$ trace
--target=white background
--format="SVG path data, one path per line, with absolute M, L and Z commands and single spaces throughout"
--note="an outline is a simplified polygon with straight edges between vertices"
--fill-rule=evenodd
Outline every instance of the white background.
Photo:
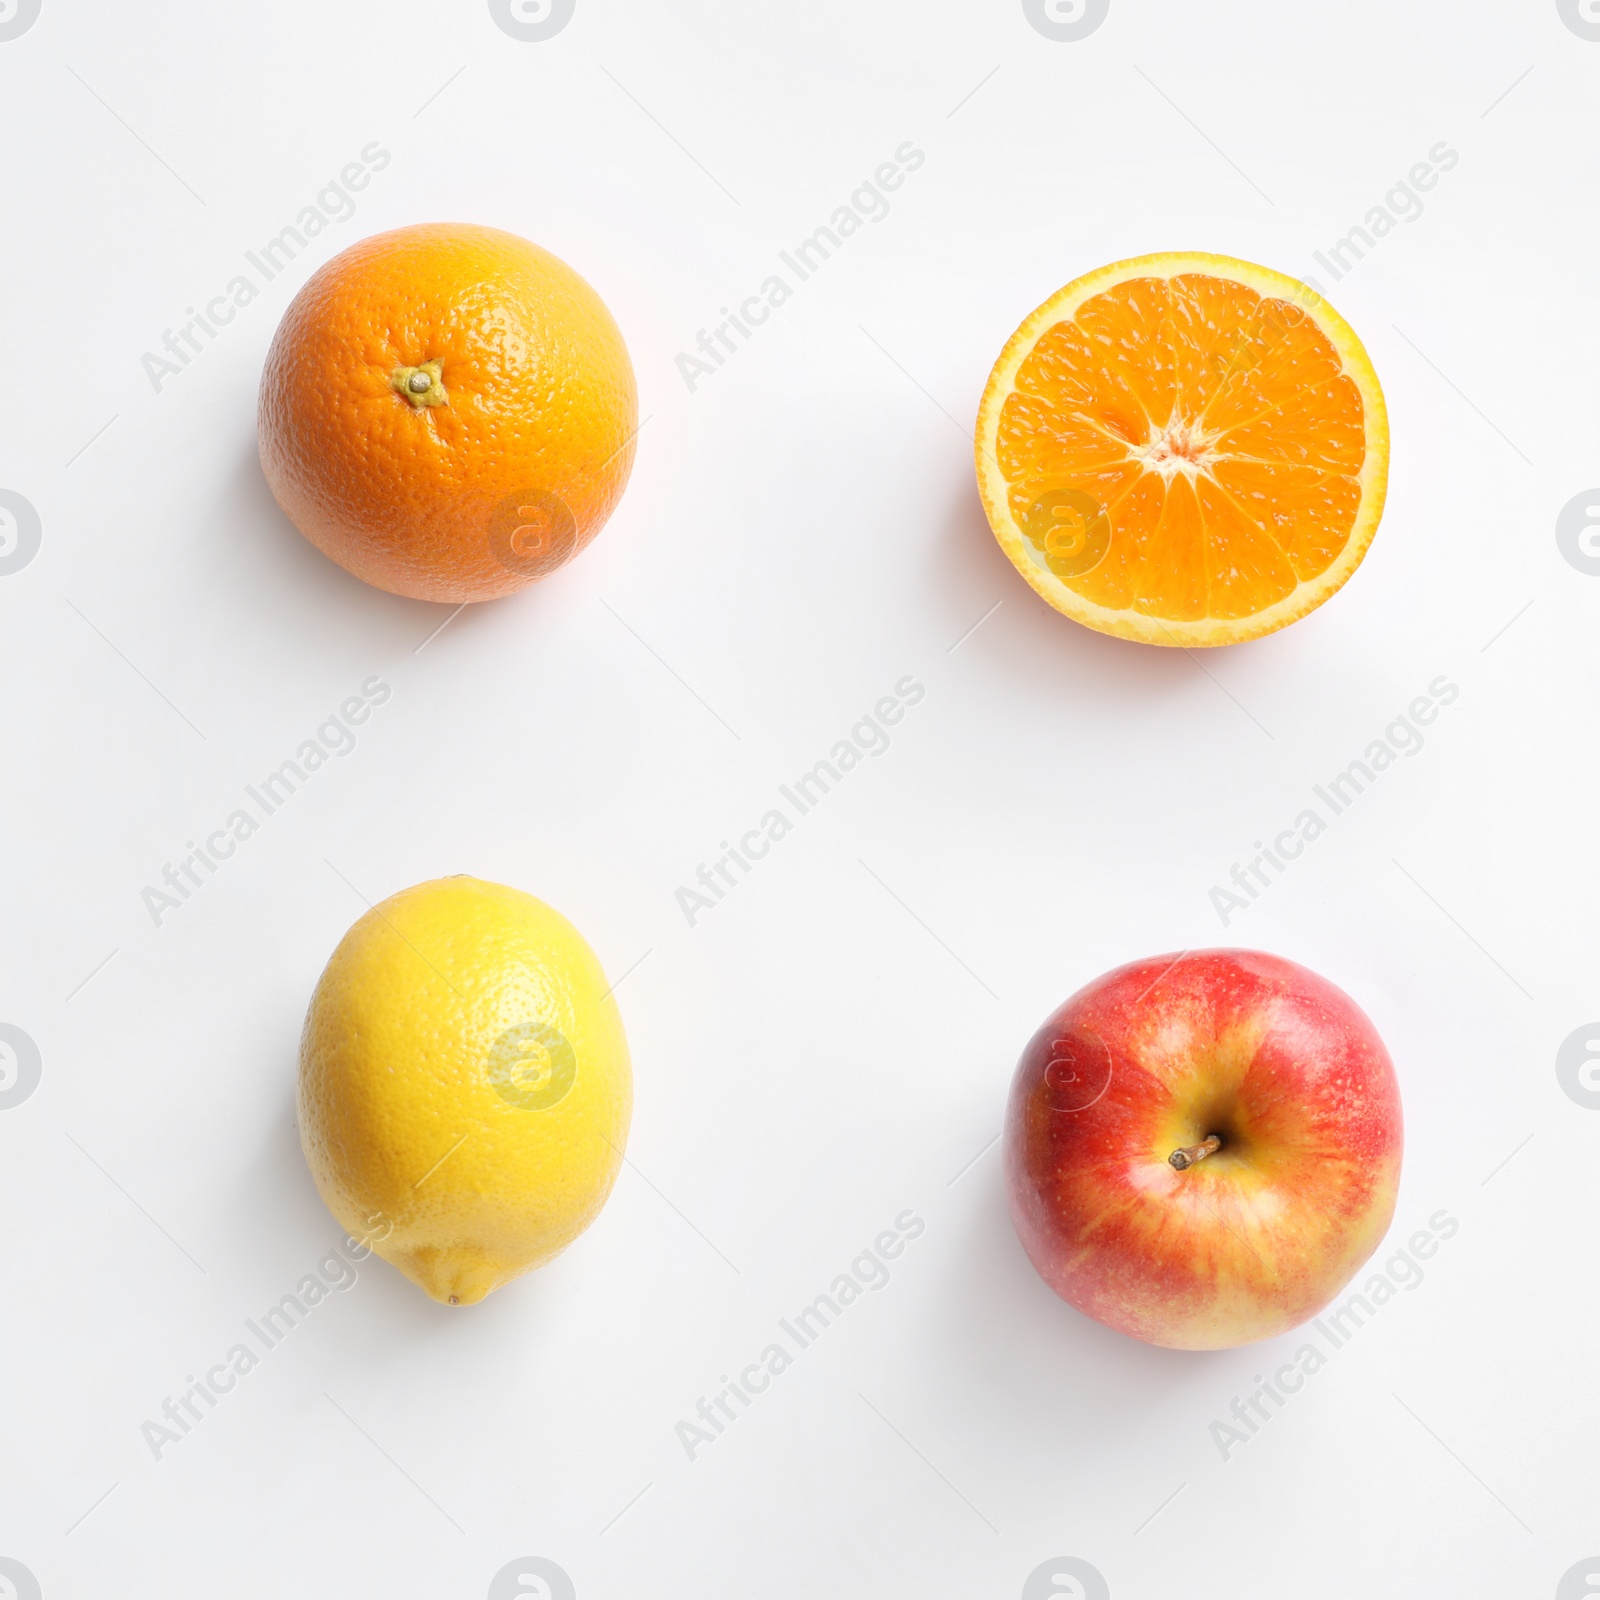
M 1599 477 L 1595 260 L 1600 54 L 1546 3 L 1301 6 L 1119 0 L 1090 39 L 1050 42 L 1016 5 L 583 1 L 557 38 L 518 43 L 477 4 L 44 5 L 33 28 L 1 46 L 0 483 L 38 508 L 42 549 L 0 585 L 4 843 L 0 1018 L 37 1041 L 43 1080 L 0 1118 L 1 1553 L 31 1570 L 44 1595 L 479 1596 L 514 1557 L 558 1561 L 581 1596 L 1014 1596 L 1049 1557 L 1092 1561 L 1116 1597 L 1545 1595 L 1600 1543 L 1594 1491 L 1597 1114 L 1562 1094 L 1553 1065 L 1561 1039 L 1595 1017 L 1596 580 L 1561 559 L 1556 514 Z M 1370 1012 L 1398 1063 L 1409 1133 L 1395 1243 L 1444 1207 L 1460 1232 L 1265 1428 L 1224 1462 L 1208 1425 L 1301 1341 L 1204 1356 L 1147 1348 L 1082 1319 L 1035 1279 L 1006 1218 L 995 1137 L 1016 1055 L 1042 1016 L 1081 984 L 1125 959 L 1226 942 L 1278 951 L 1332 978 Z M 1121 643 L 1074 626 L 1031 595 L 989 536 L 972 480 L 970 425 L 991 361 L 1022 316 L 1066 280 L 1114 258 L 1171 247 L 1222 251 L 1319 280 L 1368 345 L 1392 410 L 1389 510 L 1363 568 L 1323 610 L 1269 639 L 1206 656 Z M 532 890 L 575 920 L 615 978 L 637 1072 L 630 1162 L 598 1224 L 558 1262 L 463 1314 L 373 1260 L 158 1462 L 140 1429 L 339 1237 L 300 1157 L 292 1101 L 298 1023 L 323 961 L 367 900 L 462 870 Z M 450 614 L 363 587 L 309 548 L 275 507 L 256 463 L 255 396 L 264 351 L 290 296 L 318 264 L 368 232 L 433 219 L 497 224 L 555 250 L 605 296 L 633 351 L 645 424 L 630 488 L 605 533 L 572 566 L 519 597 Z M 183 907 L 154 926 L 140 893 L 373 673 L 393 687 L 350 755 L 329 764 Z M 926 699 L 738 889 L 691 929 L 673 894 L 908 672 Z M 1286 875 L 1224 929 L 1208 892 L 1442 673 L 1461 696 Z M 927 162 L 749 344 L 691 394 L 674 359 L 908 139 Z M 927 1231 L 747 1414 L 690 1462 L 674 1428 L 908 1207 Z M 328 231 L 158 394 L 140 360 L 375 139 L 393 159 Z M 1339 284 L 1313 263 L 1443 139 L 1460 164 Z

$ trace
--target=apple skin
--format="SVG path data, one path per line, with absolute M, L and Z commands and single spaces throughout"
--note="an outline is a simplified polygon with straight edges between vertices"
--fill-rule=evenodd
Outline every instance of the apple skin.
M 1390 1057 L 1371 1022 L 1343 991 L 1303 967 L 1266 953 L 1222 949 L 1153 958 L 1118 968 L 1082 988 L 1046 1020 L 1025 1049 L 1012 1082 L 1005 1127 L 1004 1163 L 1012 1220 L 1035 1270 L 1062 1299 L 1110 1327 L 1157 1346 L 1192 1350 L 1227 1348 L 1275 1336 L 1302 1323 L 1328 1304 L 1376 1249 L 1394 1216 L 1403 1142 L 1400 1094 Z M 1169 1154 L 1216 1133 L 1223 1147 L 1183 1171 L 1169 1165 Z

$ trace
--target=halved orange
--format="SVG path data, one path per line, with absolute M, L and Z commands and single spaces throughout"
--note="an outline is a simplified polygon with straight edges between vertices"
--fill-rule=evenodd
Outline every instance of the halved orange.
M 987 382 L 976 427 L 976 462 L 981 497 L 995 536 L 1029 584 L 1056 609 L 1093 629 L 1130 639 L 1171 646 L 1221 645 L 1259 637 L 1306 615 L 1342 586 L 1366 554 L 1384 507 L 1389 445 L 1386 408 L 1376 374 L 1356 334 L 1320 295 L 1289 276 L 1237 259 L 1200 253 L 1165 253 L 1116 262 L 1069 283 L 1029 316 L 1005 346 Z

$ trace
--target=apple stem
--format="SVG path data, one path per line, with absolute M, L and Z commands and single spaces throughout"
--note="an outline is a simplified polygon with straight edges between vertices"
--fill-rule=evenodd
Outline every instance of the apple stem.
M 1219 1150 L 1222 1142 L 1219 1136 L 1213 1134 L 1208 1136 L 1201 1142 L 1191 1146 L 1177 1148 L 1168 1157 L 1169 1164 L 1175 1169 L 1180 1171 L 1184 1170 Z

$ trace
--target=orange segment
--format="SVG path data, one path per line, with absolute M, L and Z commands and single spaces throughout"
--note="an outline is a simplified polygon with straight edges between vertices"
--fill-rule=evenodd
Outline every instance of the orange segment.
M 1261 636 L 1303 616 L 1333 594 L 1358 566 L 1377 528 L 1387 482 L 1388 428 L 1381 388 L 1357 336 L 1325 301 L 1293 278 L 1228 257 L 1168 253 L 1116 263 L 1067 285 L 1029 317 L 1010 340 L 990 375 L 980 409 L 975 442 L 980 491 L 995 536 L 1028 582 L 1058 610 L 1100 631 L 1162 645 L 1219 645 Z

